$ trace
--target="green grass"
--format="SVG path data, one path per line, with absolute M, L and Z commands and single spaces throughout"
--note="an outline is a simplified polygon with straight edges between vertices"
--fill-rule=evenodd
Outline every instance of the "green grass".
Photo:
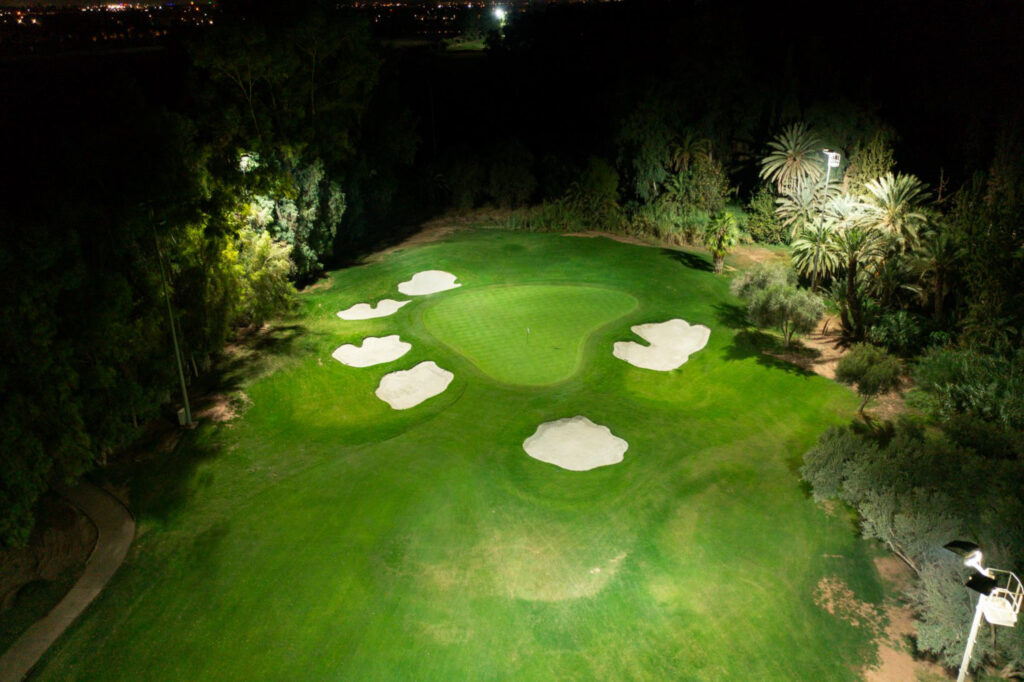
M 42 662 L 37 679 L 126 680 L 413 680 L 514 679 L 854 680 L 871 655 L 872 632 L 831 615 L 813 603 L 814 586 L 826 575 L 843 579 L 860 599 L 878 603 L 883 593 L 867 547 L 844 518 L 828 516 L 810 501 L 797 476 L 800 455 L 827 425 L 849 419 L 858 402 L 849 390 L 761 354 L 757 336 L 746 332 L 725 280 L 711 276 L 706 260 L 689 254 L 592 239 L 475 231 L 389 256 L 380 263 L 333 273 L 331 288 L 304 295 L 298 326 L 270 335 L 273 371 L 255 373 L 242 387 L 253 404 L 231 425 L 200 427 L 172 454 L 127 472 L 139 515 L 139 538 L 114 582 Z M 521 443 L 541 422 L 582 413 L 630 443 L 623 463 L 586 472 L 568 472 L 526 457 Z M 612 342 L 630 337 L 629 325 L 673 317 L 711 327 L 709 344 L 675 372 L 661 373 L 635 369 L 611 355 Z M 372 395 L 381 375 L 430 359 L 456 374 L 448 391 L 410 410 L 393 411 Z M 413 273 L 435 267 L 458 275 L 463 288 L 417 299 L 390 318 L 341 322 L 335 311 L 389 295 Z M 365 369 L 347 368 L 329 357 L 337 345 L 398 331 L 414 348 L 397 362 Z M 528 323 L 568 351 L 513 354 L 489 344 L 516 341 L 516 330 Z M 497 327 L 466 328 L 475 319 Z
M 459 292 L 438 301 L 424 313 L 423 320 L 426 328 L 432 335 L 474 362 L 479 369 L 496 380 L 511 384 L 534 385 L 552 384 L 570 378 L 579 368 L 583 358 L 583 349 L 592 332 L 636 308 L 638 302 L 631 296 L 616 290 L 560 285 L 550 286 L 534 285 L 477 288 Z

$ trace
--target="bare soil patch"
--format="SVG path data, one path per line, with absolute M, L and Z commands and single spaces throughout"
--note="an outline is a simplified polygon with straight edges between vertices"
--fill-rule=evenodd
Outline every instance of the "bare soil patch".
M 884 620 L 884 614 L 881 608 L 872 604 L 859 600 L 843 580 L 835 576 L 821 578 L 816 586 L 814 597 L 815 604 L 837 617 L 855 627 L 866 627 L 877 633 L 881 633 Z
M 827 315 L 815 330 L 798 341 L 799 345 L 786 352 L 763 351 L 767 354 L 795 365 L 829 379 L 835 380 L 835 372 L 839 359 L 848 351 L 842 344 L 839 319 L 835 316 Z
M 565 233 L 562 236 L 571 237 L 592 238 L 603 237 L 617 242 L 636 245 L 647 246 L 661 246 L 663 245 L 653 243 L 636 236 L 626 235 L 616 233 L 593 230 L 589 231 Z
M 929 661 L 915 659 L 908 641 L 916 634 L 912 610 L 890 598 L 884 604 L 885 630 L 877 634 L 875 642 L 878 648 L 878 661 L 875 665 L 865 668 L 863 672 L 865 682 L 918 682 L 925 679 L 947 679 L 948 675 L 942 667 Z M 877 557 L 873 562 L 880 577 L 890 591 L 895 592 L 904 589 L 913 578 L 912 570 L 903 562 L 894 556 Z
M 727 258 L 728 264 L 736 268 L 745 268 L 760 263 L 786 261 L 786 255 L 760 246 L 752 245 L 736 246 Z

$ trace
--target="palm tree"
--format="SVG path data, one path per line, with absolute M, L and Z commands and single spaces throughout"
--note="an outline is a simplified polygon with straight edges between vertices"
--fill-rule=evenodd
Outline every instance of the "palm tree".
M 864 202 L 869 208 L 870 226 L 890 234 L 897 251 L 901 253 L 917 245 L 919 232 L 927 223 L 927 217 L 923 210 L 924 204 L 930 197 L 926 187 L 915 175 L 886 173 L 882 176 L 865 184 Z
M 768 155 L 762 159 L 760 177 L 776 183 L 779 193 L 790 193 L 802 185 L 815 183 L 824 175 L 823 160 L 821 153 L 821 141 L 802 123 L 797 123 L 787 127 L 768 144 L 770 151 Z
M 836 187 L 830 183 L 827 188 L 822 184 L 813 184 L 807 183 L 797 187 L 791 192 L 785 194 L 777 199 L 775 212 L 783 226 L 789 229 L 791 241 L 795 239 L 815 223 L 821 220 L 823 209 L 836 196 L 838 191 Z
M 686 130 L 681 140 L 673 141 L 670 148 L 669 167 L 672 172 L 679 173 L 687 171 L 692 163 L 698 156 L 711 156 L 711 143 L 708 139 L 698 137 L 692 130 Z
M 957 238 L 956 238 L 948 228 L 926 232 L 923 236 L 920 246 L 914 251 L 910 260 L 910 270 L 914 272 L 922 286 L 920 290 L 922 299 L 932 298 L 934 319 L 938 322 L 942 320 L 944 300 L 949 290 L 952 278 L 963 254 L 963 249 Z
M 835 243 L 835 231 L 824 224 L 818 224 L 816 227 L 805 229 L 801 237 L 793 242 L 792 246 L 793 252 L 792 258 L 794 266 L 801 274 L 811 277 L 811 291 L 817 290 L 819 283 L 823 277 L 827 277 L 835 273 L 839 268 L 839 252 Z
M 724 267 L 724 258 L 739 241 L 739 232 L 735 218 L 731 213 L 723 212 L 712 219 L 707 228 L 705 235 L 705 245 L 711 253 L 713 260 L 714 274 L 722 274 Z
M 884 250 L 884 244 L 879 232 L 850 222 L 844 229 L 837 230 L 835 237 L 835 244 L 839 254 L 840 266 L 844 273 L 844 284 L 839 293 L 842 306 L 841 317 L 844 331 L 855 340 L 863 339 L 865 332 L 864 312 L 861 298 L 862 290 L 863 269 L 882 257 Z

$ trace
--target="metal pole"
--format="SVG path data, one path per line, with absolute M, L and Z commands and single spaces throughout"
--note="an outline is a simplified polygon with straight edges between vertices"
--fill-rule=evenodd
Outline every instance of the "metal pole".
M 186 384 L 184 376 L 183 366 L 177 336 L 176 327 L 168 291 L 162 258 L 162 253 L 154 227 L 154 238 L 157 250 L 163 291 L 166 301 L 173 342 L 186 418 L 186 425 L 192 425 L 192 419 Z
M 957 679 L 957 682 L 965 682 L 967 675 L 970 661 L 980 625 L 983 612 L 982 606 L 984 595 L 979 595 L 979 597 L 971 629 Z

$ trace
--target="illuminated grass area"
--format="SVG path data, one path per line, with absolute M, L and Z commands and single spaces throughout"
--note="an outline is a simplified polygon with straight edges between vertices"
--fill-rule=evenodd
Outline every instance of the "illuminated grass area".
M 620 291 L 590 287 L 533 285 L 529 286 L 476 288 L 440 299 L 424 312 L 423 319 L 426 328 L 432 335 L 475 363 L 479 369 L 493 378 L 509 384 L 542 385 L 555 383 L 567 379 L 575 373 L 581 364 L 584 347 L 593 331 L 629 312 L 637 306 L 636 299 Z
M 842 579 L 859 599 L 877 603 L 882 593 L 868 550 L 842 515 L 828 516 L 807 497 L 796 472 L 800 455 L 827 425 L 848 419 L 858 402 L 847 389 L 767 357 L 743 328 L 724 279 L 713 277 L 701 257 L 603 240 L 484 231 L 392 254 L 381 263 L 334 273 L 331 288 L 302 296 L 302 318 L 266 338 L 271 370 L 237 369 L 252 407 L 229 426 L 202 426 L 174 451 L 123 475 L 131 480 L 139 515 L 139 537 L 125 565 L 105 592 L 40 665 L 39 679 L 139 680 L 373 680 L 552 679 L 853 680 L 871 656 L 870 633 L 814 605 L 814 588 L 824 576 Z M 459 336 L 448 306 L 472 307 L 476 316 L 508 316 L 509 296 L 560 312 L 562 304 L 533 295 L 576 288 L 617 292 L 603 315 L 580 315 L 582 362 L 567 380 L 550 386 L 510 386 L 495 369 L 505 356 Z M 585 472 L 566 471 L 528 457 L 521 446 L 539 423 L 583 414 L 630 443 L 622 463 Z M 712 328 L 709 344 L 678 370 L 663 373 L 638 369 L 611 356 L 613 342 L 630 339 L 629 325 L 675 317 Z M 464 288 L 415 300 L 390 318 L 342 322 L 334 314 L 356 302 L 384 297 L 411 274 L 434 267 L 457 274 Z M 372 395 L 382 375 L 431 359 L 456 375 L 446 392 L 411 410 L 396 412 Z M 399 332 L 414 348 L 397 362 L 358 370 L 330 359 L 340 344 Z M 541 382 L 541 373 L 511 377 L 520 383 Z

